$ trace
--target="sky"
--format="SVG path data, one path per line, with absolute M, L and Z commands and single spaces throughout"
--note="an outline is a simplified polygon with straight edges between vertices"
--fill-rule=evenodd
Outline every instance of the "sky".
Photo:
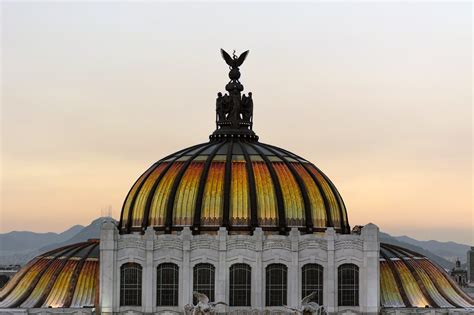
M 1 186 L 0 233 L 19 230 L 60 232 L 75 224 L 87 224 L 110 208 L 113 216 L 119 218 L 123 200 L 134 181 L 153 163 L 168 154 L 206 140 L 213 130 L 216 92 L 224 91 L 228 69 L 219 54 L 219 49 L 243 51 L 249 49 L 250 53 L 242 69 L 241 81 L 254 98 L 254 129 L 262 141 L 290 150 L 313 162 L 332 179 L 345 201 L 351 225 L 377 224 L 381 230 L 394 235 L 407 235 L 422 240 L 449 240 L 474 245 L 472 177 L 472 3 L 373 3 L 359 2 L 256 3 L 74 2 L 2 2 L 1 6 Z

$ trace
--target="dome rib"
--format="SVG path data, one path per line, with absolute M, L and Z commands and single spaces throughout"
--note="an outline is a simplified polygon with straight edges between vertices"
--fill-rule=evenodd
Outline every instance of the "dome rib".
M 218 151 L 225 143 L 224 141 L 222 142 L 218 142 L 216 146 L 213 150 L 209 155 L 206 160 L 203 171 L 200 178 L 196 199 L 194 214 L 193 227 L 193 231 L 199 231 L 201 224 L 201 219 L 204 191 L 210 168 L 210 167 L 215 156 Z
M 135 184 L 135 185 L 141 180 L 141 181 L 135 193 L 132 198 L 133 198 L 128 210 L 127 216 L 126 227 L 127 232 L 131 232 L 130 231 L 132 227 L 133 211 L 135 209 L 136 201 L 141 190 L 144 184 L 152 173 L 162 164 L 161 161 L 160 161 L 151 166 L 146 172 L 147 174 L 141 179 L 141 176 Z
M 401 256 L 400 252 L 394 249 L 389 245 L 386 245 L 384 249 L 390 252 L 396 257 L 405 265 L 416 280 L 416 282 L 422 293 L 425 299 L 427 300 L 431 307 L 440 308 L 439 304 L 437 303 L 429 293 L 419 275 L 411 264 L 407 262 L 406 258 L 402 255 Z
M 195 153 L 190 157 L 180 169 L 178 173 L 174 179 L 173 184 L 168 199 L 166 211 L 165 228 L 165 233 L 171 233 L 173 222 L 173 211 L 174 205 L 176 201 L 176 194 L 180 183 L 185 173 L 189 166 L 196 157 L 200 155 L 200 153 L 214 145 L 214 143 L 207 143 L 206 145 L 199 147 Z
M 338 204 L 338 209 L 341 222 L 340 221 L 342 233 L 346 233 L 349 234 L 350 232 L 350 228 L 348 223 L 347 212 L 344 204 L 340 195 L 338 191 L 332 182 L 318 167 L 311 163 L 312 166 L 318 171 L 328 184 Z
M 316 166 L 310 162 L 298 155 L 285 149 L 276 147 L 272 145 L 266 144 L 262 144 L 273 148 L 278 149 L 290 155 L 299 160 L 305 161 L 306 162 L 316 169 L 318 173 L 320 173 L 327 183 L 335 198 L 338 205 L 338 210 L 341 222 L 340 221 L 341 228 L 342 233 L 350 233 L 350 228 L 348 222 L 347 213 L 344 202 L 337 189 L 329 178 Z M 317 184 L 321 192 L 322 187 L 319 182 L 315 177 L 315 175 L 306 167 L 305 163 L 301 163 L 310 174 Z M 334 226 L 334 222 L 333 217 L 329 215 L 329 211 L 327 211 L 327 218 L 331 218 L 332 224 L 327 226 Z M 331 208 L 328 205 L 326 208 L 327 209 Z M 328 200 L 324 197 L 328 203 Z
M 43 255 L 38 257 L 44 259 L 54 254 L 53 258 L 48 261 L 45 265 L 35 276 L 26 289 L 13 303 L 9 305 L 9 307 L 16 308 L 23 304 L 29 297 L 42 277 L 55 261 L 71 248 L 77 246 L 77 244 L 66 246 L 48 252 Z M 47 292 L 49 291 L 44 291 Z
M 243 152 L 245 161 L 246 161 L 246 165 L 247 177 L 249 181 L 250 199 L 250 215 L 251 213 L 250 224 L 253 231 L 259 225 L 258 221 L 257 206 L 257 198 L 256 187 L 253 169 L 251 160 L 247 150 L 242 143 L 238 142 L 238 144 Z
M 99 244 L 98 240 L 87 240 L 89 241 L 69 245 L 40 255 L 34 258 L 26 265 L 20 269 L 19 273 L 12 278 L 13 282 L 10 282 L 8 292 L 1 290 L 3 298 L 0 304 L 0 308 L 37 308 L 56 307 L 65 308 L 70 307 L 70 295 L 76 294 L 74 273 L 77 272 L 82 276 L 86 274 L 97 279 L 99 270 L 98 265 L 99 257 L 99 251 L 95 250 Z M 97 299 L 98 289 L 95 284 L 98 283 L 97 280 L 93 282 L 88 282 L 90 296 L 96 296 L 92 299 L 90 298 L 73 307 L 78 307 L 91 306 L 97 303 Z M 91 268 L 84 270 L 79 260 L 85 261 L 90 259 L 93 264 Z M 78 292 L 76 296 L 83 299 L 85 292 Z
M 396 251 L 400 253 L 401 252 L 415 260 L 415 257 L 422 257 L 426 259 L 430 263 L 434 265 L 435 263 L 430 261 L 425 257 L 409 249 L 400 247 L 396 245 L 390 244 L 380 244 L 383 248 L 388 250 L 392 249 L 391 253 L 392 252 Z M 474 303 L 473 299 L 464 292 L 465 291 L 460 290 L 456 283 L 452 279 L 444 270 L 443 268 L 435 266 L 439 270 L 440 270 L 443 277 L 445 279 L 450 283 L 455 292 L 471 303 Z M 457 307 L 463 308 L 464 307 L 447 295 L 445 291 L 442 289 L 432 273 L 427 272 L 427 274 L 433 284 L 438 291 L 443 297 L 445 299 L 451 304 Z
M 41 307 L 44 303 L 52 291 L 53 286 L 64 268 L 69 259 L 80 251 L 90 245 L 90 244 L 86 242 L 80 245 L 72 251 L 68 253 L 62 261 L 60 265 L 54 272 L 54 273 L 51 278 L 50 278 L 46 287 L 42 294 L 33 307 L 36 308 Z
M 265 163 L 267 167 L 271 177 L 277 199 L 278 221 L 279 234 L 285 234 L 287 229 L 286 219 L 282 192 L 280 183 L 277 176 L 272 164 L 267 157 L 261 150 L 258 146 L 250 142 L 245 142 L 248 144 L 258 153 Z
M 147 197 L 145 208 L 144 215 L 142 219 L 143 224 L 142 225 L 142 231 L 145 230 L 148 225 L 149 221 L 149 215 L 152 201 L 155 194 L 158 186 L 162 179 L 171 167 L 176 161 L 187 153 L 197 148 L 207 145 L 209 143 L 203 143 L 181 150 L 176 153 L 170 155 L 160 160 L 161 163 L 172 157 L 174 157 L 172 161 L 170 161 L 159 175 L 155 182 L 154 182 L 152 187 Z M 132 207 L 129 212 L 133 211 Z
M 309 162 L 295 154 L 286 150 L 277 147 L 272 145 L 263 143 L 263 145 L 276 149 L 279 149 L 291 156 L 292 156 L 298 160 L 302 160 L 308 163 L 301 163 L 301 164 L 305 170 L 309 175 L 310 176 L 317 187 L 323 200 L 326 216 L 326 226 L 329 227 L 334 227 L 334 224 L 332 216 L 330 209 L 329 201 L 326 195 L 320 182 L 314 174 L 314 173 L 310 171 L 307 165 Z
M 77 265 L 75 269 L 71 278 L 69 286 L 67 291 L 67 295 L 64 303 L 64 307 L 69 308 L 71 305 L 76 287 L 78 282 L 79 276 L 84 266 L 86 260 L 94 249 L 100 244 L 96 242 L 97 243 L 93 244 L 86 254 L 83 256 Z
M 406 307 L 413 307 L 402 284 L 399 273 L 397 272 L 395 267 L 392 261 L 384 252 L 384 251 L 380 250 L 380 254 L 385 260 L 386 261 L 391 273 L 394 277 L 398 289 L 402 299 Z M 383 247 L 383 244 L 381 244 L 381 247 Z
M 44 272 L 50 265 L 52 262 L 52 258 L 46 263 L 44 268 L 37 273 L 34 277 L 28 284 L 24 292 L 20 294 L 18 298 L 10 296 L 21 282 L 26 275 L 29 270 L 37 264 L 39 264 L 41 260 L 53 254 L 59 255 L 59 254 L 63 253 L 68 246 L 66 246 L 48 252 L 41 256 L 38 256 L 36 260 L 34 260 L 32 264 L 27 265 L 28 269 L 23 273 L 22 272 L 20 276 L 13 286 L 11 286 L 7 292 L 3 295 L 3 299 L 1 299 L 0 307 L 17 307 L 27 299 L 30 292 L 34 287 Z M 12 304 L 6 304 L 9 298 L 11 300 L 13 299 Z
M 230 194 L 232 174 L 232 157 L 234 141 L 232 138 L 227 148 L 226 159 L 225 171 L 224 178 L 224 192 L 223 213 L 222 226 L 229 228 L 230 222 L 229 218 L 230 214 Z
M 162 178 L 170 167 L 176 160 L 187 152 L 197 147 L 207 144 L 208 143 L 202 143 L 178 151 L 163 158 L 159 161 L 155 163 L 141 176 L 137 179 L 129 191 L 125 199 L 123 204 L 118 228 L 121 233 L 130 233 L 132 228 L 132 213 L 134 210 L 137 198 L 144 184 L 148 178 L 163 162 L 172 157 L 176 157 L 166 167 L 160 174 L 158 178 L 150 191 L 150 195 L 153 195 L 156 189 L 156 187 Z M 143 214 L 141 230 L 143 230 L 147 227 L 148 223 L 149 207 L 145 207 L 144 214 Z M 127 208 L 127 203 L 130 197 L 133 200 Z M 132 197 L 131 197 L 132 192 L 137 185 L 139 185 L 136 190 Z M 125 212 L 127 217 L 125 222 L 124 217 Z M 145 173 L 147 175 L 143 177 Z
M 308 232 L 313 232 L 313 221 L 311 211 L 311 205 L 309 200 L 308 191 L 305 184 L 291 163 L 282 155 L 278 151 L 267 145 L 263 144 L 262 145 L 275 155 L 283 161 L 290 171 L 293 177 L 296 181 L 302 194 L 304 204 L 305 218 L 306 228 Z

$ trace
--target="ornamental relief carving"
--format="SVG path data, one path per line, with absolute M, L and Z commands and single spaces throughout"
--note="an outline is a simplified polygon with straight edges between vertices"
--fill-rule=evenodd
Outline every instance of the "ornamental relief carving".
M 183 241 L 179 238 L 174 236 L 166 236 L 168 235 L 161 237 L 154 241 L 153 248 L 154 250 L 165 249 L 165 248 L 170 249 L 182 250 L 183 245 Z
M 349 249 L 362 251 L 363 249 L 363 242 L 360 240 L 338 240 L 336 241 L 335 242 L 335 248 L 336 250 Z
M 117 255 L 117 260 L 119 261 L 123 260 L 128 261 L 134 261 L 134 258 L 138 258 L 138 260 L 143 260 L 143 262 L 146 258 L 146 254 L 144 250 L 138 250 L 138 251 L 135 249 L 131 250 L 127 249 L 122 249 L 124 250 L 120 250 Z
M 140 249 L 145 250 L 145 242 L 139 239 L 128 239 L 124 238 L 124 239 L 119 240 L 117 245 L 117 249 L 120 250 L 127 248 L 129 248 Z
M 218 241 L 213 237 L 212 237 L 205 235 L 201 235 L 193 238 L 191 242 L 191 250 L 203 249 L 207 249 L 218 250 Z
M 249 240 L 235 239 L 230 239 L 228 240 L 227 241 L 227 250 L 241 249 L 254 250 L 256 249 L 255 243 Z
M 299 250 L 316 249 L 318 249 L 326 251 L 327 249 L 327 242 L 323 240 L 319 239 L 307 239 L 299 241 Z
M 281 239 L 283 240 L 265 240 L 264 243 L 263 248 L 264 250 L 275 249 L 282 249 L 290 251 L 291 249 L 291 241 Z

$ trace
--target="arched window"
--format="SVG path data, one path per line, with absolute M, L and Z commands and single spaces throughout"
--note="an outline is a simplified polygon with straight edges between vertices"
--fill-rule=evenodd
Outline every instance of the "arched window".
M 157 268 L 157 306 L 178 306 L 179 278 L 179 268 L 176 264 L 170 263 L 161 263 Z
M 287 304 L 287 267 L 282 264 L 269 264 L 266 269 L 266 306 L 281 306 Z
M 230 266 L 230 297 L 229 301 L 231 306 L 251 306 L 251 268 L 249 265 L 242 263 L 238 263 Z
M 141 306 L 142 292 L 142 268 L 140 264 L 134 263 L 126 263 L 121 266 L 120 283 L 120 306 Z
M 199 292 L 207 295 L 210 301 L 214 301 L 215 297 L 215 268 L 213 265 L 206 263 L 200 263 L 195 265 L 193 273 L 193 291 Z M 194 304 L 198 302 L 193 298 Z
M 359 269 L 357 265 L 351 264 L 344 264 L 338 267 L 338 306 L 359 306 Z
M 315 302 L 322 306 L 323 302 L 323 267 L 318 264 L 305 264 L 302 269 L 302 298 L 303 298 L 314 292 L 317 292 L 316 296 L 310 301 Z

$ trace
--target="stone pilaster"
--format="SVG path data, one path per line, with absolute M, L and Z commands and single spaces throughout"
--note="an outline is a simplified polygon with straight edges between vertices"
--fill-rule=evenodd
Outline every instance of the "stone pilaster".
M 103 223 L 101 227 L 100 238 L 100 275 L 99 290 L 101 313 L 104 314 L 112 314 L 115 308 L 114 306 L 118 307 L 119 301 L 115 301 L 114 296 L 114 284 L 116 280 L 114 276 L 116 268 L 116 247 L 118 235 L 118 231 L 113 221 L 109 220 Z
M 183 242 L 183 251 L 182 272 L 182 276 L 180 279 L 180 291 L 181 299 L 179 305 L 180 309 L 183 309 L 185 304 L 192 303 L 192 290 L 193 286 L 192 277 L 192 272 L 190 262 L 190 256 L 192 233 L 189 227 L 184 227 L 181 233 L 181 237 Z
M 263 244 L 264 236 L 263 232 L 261 228 L 256 228 L 253 234 L 253 236 L 255 243 L 255 270 L 252 270 L 252 284 L 251 291 L 252 289 L 251 299 L 251 303 L 253 308 L 261 310 L 265 305 L 264 298 L 265 298 L 264 291 L 264 280 L 263 257 Z
M 292 261 L 288 271 L 288 305 L 295 307 L 299 307 L 301 300 L 301 295 L 299 271 L 299 255 L 298 251 L 299 239 L 300 233 L 297 228 L 292 228 L 289 235 L 291 243 L 291 257 Z
M 324 274 L 323 289 L 324 295 L 323 293 L 324 305 L 326 306 L 326 310 L 330 313 L 335 312 L 337 308 L 337 291 L 336 274 L 337 270 L 335 266 L 335 242 L 336 234 L 334 228 L 327 228 L 325 234 L 325 238 L 327 242 L 327 267 Z
M 154 284 L 153 286 L 155 277 L 154 276 L 153 255 L 154 255 L 153 251 L 154 243 L 155 232 L 152 227 L 148 227 L 145 232 L 144 238 L 145 240 L 145 248 L 146 252 L 145 256 L 146 262 L 145 260 L 144 272 L 143 287 L 148 289 L 142 290 L 143 298 L 143 307 L 145 313 L 152 313 L 154 304 L 153 301 L 153 294 L 154 290 L 151 289 L 155 287 Z
M 220 227 L 218 234 L 218 263 L 216 275 L 216 286 L 215 301 L 222 301 L 228 303 L 229 301 L 226 295 L 229 271 L 227 265 L 227 238 L 228 232 L 225 227 Z M 225 312 L 225 305 L 219 305 L 217 309 L 218 312 Z
M 379 230 L 377 226 L 371 223 L 364 226 L 361 232 L 361 237 L 363 242 L 365 278 L 362 282 L 361 287 L 362 298 L 361 305 L 363 308 L 363 312 L 375 314 L 379 312 L 380 298 L 380 293 L 379 248 L 379 237 L 378 239 Z

